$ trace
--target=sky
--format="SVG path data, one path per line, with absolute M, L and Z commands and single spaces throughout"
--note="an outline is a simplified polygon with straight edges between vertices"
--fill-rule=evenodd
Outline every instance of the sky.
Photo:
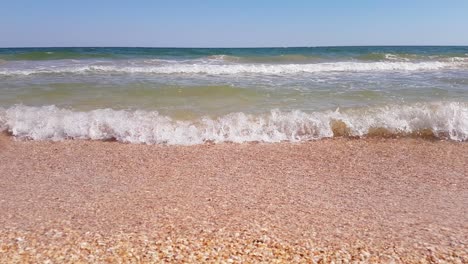
M 165 1 L 153 0 L 59 0 L 0 0 L 0 47 L 49 47 L 82 46 L 175 47 L 268 47 L 313 46 L 380 45 L 468 45 L 468 0 L 389 0 L 329 0 L 325 1 L 301 0 L 232 0 L 228 1 L 218 0 L 169 0 Z

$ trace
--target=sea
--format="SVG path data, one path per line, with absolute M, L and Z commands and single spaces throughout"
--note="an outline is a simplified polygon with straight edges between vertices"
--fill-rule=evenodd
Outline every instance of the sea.
M 365 46 L 360 47 L 208 48 L 133 48 L 129 47 L 93 48 L 0 48 L 0 130 L 19 139 L 60 141 L 68 139 L 113 140 L 129 143 L 183 145 L 229 142 L 299 142 L 337 137 L 365 138 L 370 137 L 420 137 L 438 140 L 468 141 L 468 46 Z

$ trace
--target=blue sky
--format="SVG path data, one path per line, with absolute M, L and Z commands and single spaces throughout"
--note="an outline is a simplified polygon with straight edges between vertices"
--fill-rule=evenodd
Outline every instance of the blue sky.
M 0 0 L 0 47 L 61 46 L 134 46 L 157 47 L 249 47 L 272 46 L 319 46 L 342 45 L 468 45 L 468 0 L 405 0 L 381 1 L 347 0 L 310 1 L 302 0 L 265 1 L 245 0 L 218 1 L 206 0 L 171 0 L 164 1 L 136 0 L 132 1 L 88 0 L 62 1 L 54 0 Z

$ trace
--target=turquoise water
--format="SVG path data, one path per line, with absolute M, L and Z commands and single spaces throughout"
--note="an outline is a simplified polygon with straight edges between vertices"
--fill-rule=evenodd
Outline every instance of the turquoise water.
M 337 126 L 344 126 L 347 135 L 364 136 L 383 130 L 395 135 L 416 135 L 422 131 L 430 131 L 434 137 L 465 141 L 468 137 L 468 47 L 412 47 L 343 47 L 212 49 L 166 48 L 28 48 L 0 49 L 0 128 L 20 137 L 58 140 L 68 138 L 115 139 L 127 142 L 145 143 L 195 144 L 211 141 L 219 142 L 228 141 L 240 142 L 253 141 L 277 142 L 282 141 L 299 141 L 337 136 Z
M 431 56 L 454 57 L 467 57 L 468 47 L 464 46 L 426 46 L 422 47 L 418 46 L 386 46 L 376 47 L 369 46 L 365 47 L 304 47 L 282 48 L 128 48 L 124 47 L 108 48 L 0 48 L 0 59 L 7 60 L 48 60 L 71 59 L 107 58 L 116 59 L 154 58 L 159 59 L 178 59 L 183 60 L 201 58 L 212 56 L 222 55 L 245 58 L 263 58 L 292 55 L 333 60 L 351 59 L 376 60 L 384 59 L 386 54 L 416 56 L 427 57 Z

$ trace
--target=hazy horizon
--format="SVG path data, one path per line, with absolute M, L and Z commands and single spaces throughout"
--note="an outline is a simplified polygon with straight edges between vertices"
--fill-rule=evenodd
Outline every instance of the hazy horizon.
M 430 45 L 418 45 L 413 45 L 330 45 L 308 46 L 257 46 L 232 46 L 218 47 L 200 46 L 196 47 L 190 46 L 27 46 L 5 47 L 0 47 L 0 49 L 32 49 L 36 48 L 40 49 L 73 48 L 129 48 L 168 49 L 259 49 L 292 48 L 337 48 L 344 47 L 342 48 L 351 47 L 468 47 L 468 45 L 436 45 L 438 44 Z

